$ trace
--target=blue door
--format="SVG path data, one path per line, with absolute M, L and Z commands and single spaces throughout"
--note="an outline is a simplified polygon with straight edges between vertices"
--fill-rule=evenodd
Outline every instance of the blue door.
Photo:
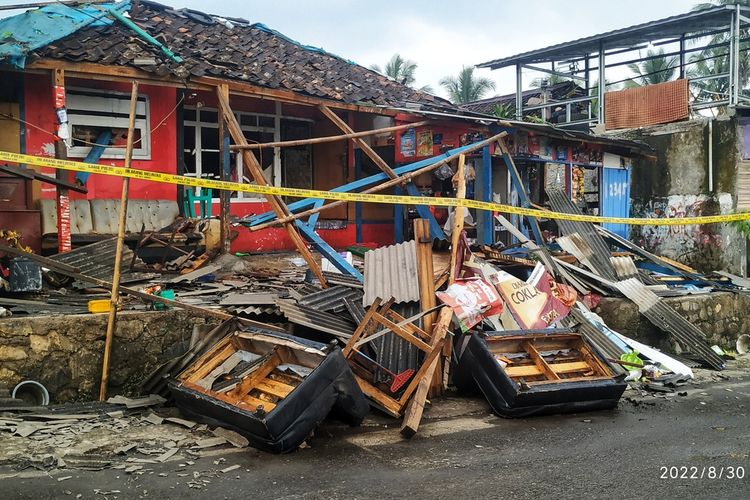
M 626 168 L 602 168 L 601 197 L 601 215 L 608 217 L 628 218 L 630 205 L 630 170 Z M 606 224 L 602 225 L 608 230 L 624 238 L 628 238 L 628 224 Z

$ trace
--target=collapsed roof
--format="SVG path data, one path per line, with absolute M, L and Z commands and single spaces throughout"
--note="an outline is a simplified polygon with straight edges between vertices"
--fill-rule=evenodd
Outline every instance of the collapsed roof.
M 150 1 L 139 1 L 129 8 L 129 19 L 183 60 L 181 64 L 167 56 L 156 44 L 146 41 L 131 28 L 120 22 L 83 25 L 71 33 L 63 31 L 57 39 L 52 35 L 47 37 L 48 43 L 41 47 L 28 46 L 25 56 L 130 67 L 163 77 L 172 76 L 183 79 L 204 76 L 244 82 L 261 87 L 286 90 L 305 95 L 353 104 L 381 106 L 406 106 L 416 104 L 455 108 L 449 101 L 406 86 L 371 70 L 319 48 L 301 44 L 262 24 L 234 18 L 228 19 L 188 9 L 177 9 Z M 60 8 L 81 12 L 81 8 L 57 6 L 55 14 L 47 7 L 32 12 L 46 14 L 48 18 L 57 18 Z M 101 5 L 91 4 L 84 9 L 105 9 L 115 4 Z M 4 45 L 15 42 L 11 35 L 0 43 Z M 1 26 L 14 18 L 0 21 L 0 32 L 7 32 Z

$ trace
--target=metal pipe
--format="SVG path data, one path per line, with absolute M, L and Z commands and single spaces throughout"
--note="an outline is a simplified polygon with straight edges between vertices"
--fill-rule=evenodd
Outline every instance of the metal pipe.
M 522 78 L 522 67 L 519 63 L 516 66 L 516 119 L 522 122 L 523 118 L 523 106 L 522 85 L 523 87 Z
M 599 110 L 598 117 L 598 124 L 604 124 L 605 116 L 605 112 L 604 99 L 606 83 L 606 73 L 604 45 L 603 41 L 600 41 L 599 56 L 599 74 L 598 95 L 599 99 L 598 106 Z
M 709 193 L 713 193 L 714 188 L 713 185 L 713 134 L 712 129 L 713 119 L 710 119 L 708 125 L 708 189 Z

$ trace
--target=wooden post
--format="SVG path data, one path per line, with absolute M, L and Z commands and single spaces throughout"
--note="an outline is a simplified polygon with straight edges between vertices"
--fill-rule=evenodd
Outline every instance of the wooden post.
M 231 192 L 223 189 L 220 193 L 220 224 L 221 254 L 229 253 L 230 249 L 230 242 L 229 238 L 230 232 L 230 202 Z M 220 155 L 221 181 L 229 181 L 231 177 L 230 152 L 229 145 L 230 139 L 227 133 L 227 126 L 224 117 L 219 117 L 219 135 Z M 227 85 L 222 85 L 218 90 L 228 97 L 229 91 Z
M 70 251 L 72 247 L 71 234 L 70 207 L 70 199 L 67 189 L 57 185 L 56 192 L 57 231 L 58 253 Z M 52 75 L 54 106 L 56 114 L 60 111 L 65 111 L 65 77 L 63 69 L 55 68 Z M 55 149 L 55 158 L 67 160 L 67 147 L 63 139 L 57 138 L 54 143 Z M 58 180 L 67 181 L 68 177 L 68 172 L 63 170 L 57 170 L 55 175 Z M 59 115 L 55 122 L 57 123 L 59 119 Z
M 430 234 L 430 228 L 428 219 L 414 219 L 414 232 L 417 250 L 417 256 L 418 274 L 420 293 L 420 304 L 422 311 L 428 310 L 434 308 L 436 304 L 432 247 L 433 240 Z M 433 326 L 437 313 L 435 312 L 427 315 L 423 318 L 423 330 L 429 334 L 432 334 Z
M 401 432 L 406 437 L 412 437 L 417 431 L 421 420 L 431 383 L 438 365 L 439 357 L 435 357 L 424 374 L 404 413 Z M 431 345 L 434 345 L 447 336 L 453 314 L 453 310 L 449 307 L 444 307 L 439 314 L 438 319 L 434 326 Z M 448 339 L 446 343 L 451 343 L 451 339 Z
M 105 345 L 103 357 L 102 373 L 99 397 L 100 401 L 105 401 L 107 394 L 107 386 L 112 342 L 116 325 L 117 309 L 119 305 L 120 272 L 122 260 L 122 253 L 124 245 L 124 237 L 127 214 L 127 206 L 129 187 L 129 178 L 123 178 L 118 227 L 113 279 L 112 283 L 109 314 L 105 339 Z M 134 134 L 138 88 L 138 82 L 133 80 L 132 85 L 129 115 L 129 121 L 124 163 L 124 168 L 128 170 L 131 166 L 134 138 Z
M 432 238 L 430 232 L 429 219 L 414 219 L 414 234 L 416 243 L 418 274 L 420 297 L 420 306 L 422 311 L 428 310 L 435 307 L 436 303 L 432 249 Z M 443 387 L 442 375 L 444 370 L 434 370 L 430 392 L 431 397 L 440 395 Z M 437 312 L 426 315 L 423 319 L 423 330 L 432 336 L 434 322 Z
M 461 234 L 464 228 L 465 211 L 465 207 L 461 206 L 457 206 L 454 210 L 454 218 L 451 235 L 451 248 L 449 284 L 453 284 L 460 271 L 456 269 L 458 258 L 458 250 Z M 464 199 L 466 195 L 465 164 L 465 155 L 460 155 L 459 158 L 457 172 L 457 184 L 456 199 Z
M 227 125 L 230 134 L 238 145 L 246 145 L 247 141 L 230 107 L 228 88 L 216 87 L 221 114 Z M 312 271 L 320 282 L 325 289 L 328 285 L 323 275 L 320 267 L 292 222 L 286 221 L 284 226 L 290 238 Z M 252 152 L 248 150 L 242 150 L 243 164 L 258 185 L 269 185 L 263 174 L 262 168 Z M 267 195 L 267 198 L 278 218 L 283 219 L 291 215 L 280 196 Z

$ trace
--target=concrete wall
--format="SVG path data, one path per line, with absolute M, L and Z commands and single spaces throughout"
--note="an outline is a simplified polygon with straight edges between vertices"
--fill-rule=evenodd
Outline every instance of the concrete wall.
M 701 295 L 667 298 L 663 300 L 704 333 L 708 342 L 712 345 L 716 344 L 726 348 L 734 349 L 737 338 L 742 334 L 750 334 L 750 323 L 747 319 L 747 313 L 750 308 L 750 295 L 718 292 L 707 295 Z M 603 298 L 596 312 L 600 314 L 610 328 L 626 336 L 639 340 L 651 346 L 672 349 L 672 344 L 668 335 L 657 328 L 639 313 L 636 305 L 625 298 Z
M 732 212 L 736 206 L 736 187 L 737 163 L 741 159 L 742 131 L 737 119 L 727 117 L 713 120 L 711 139 L 713 146 L 713 189 L 709 190 L 709 162 L 708 158 L 709 120 L 704 119 L 645 128 L 618 133 L 617 135 L 644 142 L 654 148 L 656 157 L 652 159 L 641 159 L 634 162 L 631 190 L 631 215 L 635 217 L 650 217 L 669 218 L 724 214 Z M 725 224 L 686 226 L 631 226 L 630 240 L 653 252 L 682 262 L 701 271 L 724 270 L 744 275 L 746 271 L 746 242 L 732 227 Z
M 0 320 L 0 385 L 11 390 L 18 382 L 28 379 L 37 380 L 46 386 L 54 402 L 97 399 L 101 377 L 102 355 L 108 314 L 87 314 L 83 315 L 22 317 Z M 119 314 L 115 336 L 113 342 L 109 382 L 110 394 L 137 394 L 139 383 L 163 362 L 177 354 L 188 345 L 194 326 L 205 324 L 207 320 L 192 316 L 184 311 L 174 310 L 162 312 L 124 312 Z

